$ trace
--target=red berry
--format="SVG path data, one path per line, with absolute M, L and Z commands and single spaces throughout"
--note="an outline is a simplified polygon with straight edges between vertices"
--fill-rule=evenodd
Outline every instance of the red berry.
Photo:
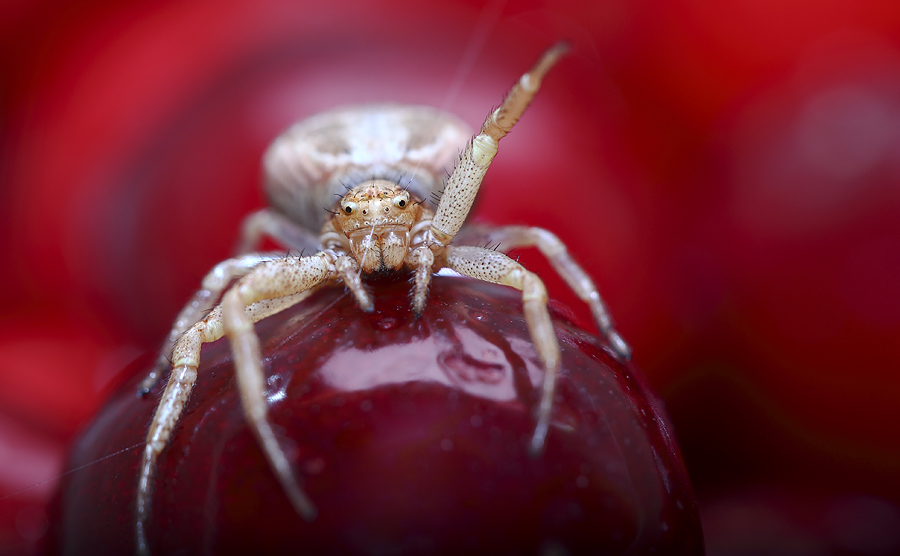
M 597 338 L 554 314 L 562 355 L 561 376 L 546 450 L 540 457 L 529 457 L 528 446 L 542 371 L 521 315 L 520 294 L 512 289 L 459 278 L 436 277 L 424 315 L 416 320 L 409 309 L 409 283 L 394 276 L 370 281 L 377 309 L 364 314 L 342 288 L 324 288 L 304 303 L 258 323 L 269 383 L 270 417 L 319 517 L 307 523 L 294 512 L 243 420 L 227 341 L 206 345 L 197 385 L 171 442 L 160 457 L 149 530 L 153 554 L 281 553 L 295 548 L 306 554 L 389 554 L 534 553 L 560 548 L 572 553 L 630 554 L 634 553 L 695 554 L 703 552 L 697 508 L 678 451 L 659 405 L 631 365 L 621 365 Z M 134 546 L 134 493 L 143 438 L 162 386 L 142 400 L 135 397 L 139 371 L 113 396 L 75 446 L 70 466 L 87 466 L 66 477 L 58 503 L 50 552 L 128 554 Z M 97 459 L 137 443 L 141 445 L 104 461 Z

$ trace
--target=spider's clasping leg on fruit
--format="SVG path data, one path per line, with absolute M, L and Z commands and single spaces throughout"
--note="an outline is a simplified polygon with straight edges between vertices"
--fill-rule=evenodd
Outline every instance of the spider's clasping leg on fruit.
M 507 226 L 499 227 L 481 226 L 473 227 L 467 226 L 462 231 L 457 241 L 469 245 L 492 243 L 498 243 L 504 251 L 522 247 L 536 247 L 579 298 L 588 304 L 600 332 L 605 336 L 613 350 L 620 360 L 627 361 L 631 356 L 631 348 L 616 330 L 612 318 L 601 297 L 598 289 L 591 278 L 569 253 L 564 243 L 552 232 L 538 227 L 518 226 Z
M 265 381 L 258 338 L 253 328 L 254 318 L 246 309 L 270 301 L 276 302 L 285 297 L 304 293 L 330 279 L 339 277 L 351 288 L 364 311 L 372 309 L 371 300 L 359 284 L 357 274 L 359 267 L 355 260 L 347 256 L 322 252 L 310 257 L 281 259 L 263 264 L 242 279 L 224 295 L 221 306 L 223 328 L 231 343 L 241 401 L 246 420 L 270 466 L 298 514 L 311 521 L 317 512 L 297 481 L 292 468 L 272 429 L 267 416 L 267 402 L 264 394 Z
M 406 258 L 406 263 L 410 266 L 415 269 L 413 297 L 413 312 L 417 317 L 421 315 L 424 310 L 428 287 L 431 279 L 432 270 L 435 260 L 433 252 L 425 246 L 421 246 L 414 249 L 410 250 Z
M 531 440 L 530 449 L 532 454 L 536 455 L 542 452 L 550 421 L 560 360 L 560 351 L 547 308 L 548 297 L 543 283 L 538 277 L 504 254 L 488 249 L 469 246 L 448 246 L 446 260 L 448 267 L 466 276 L 489 282 L 510 286 L 522 291 L 523 311 L 529 332 L 545 371 L 540 400 L 536 410 L 536 427 Z
M 149 554 L 146 529 L 150 514 L 150 507 L 153 483 L 158 458 L 168 443 L 195 383 L 200 360 L 201 345 L 221 338 L 225 333 L 221 306 L 217 306 L 204 318 L 197 322 L 180 337 L 173 350 L 173 369 L 148 431 L 139 476 L 136 498 L 136 553 Z M 313 290 L 307 290 L 280 298 L 251 304 L 244 309 L 244 316 L 254 322 L 276 313 L 297 303 L 306 297 Z

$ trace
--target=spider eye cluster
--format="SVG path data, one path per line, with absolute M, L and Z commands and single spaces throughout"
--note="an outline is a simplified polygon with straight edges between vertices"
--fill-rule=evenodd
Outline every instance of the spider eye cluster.
M 352 216 L 358 214 L 366 216 L 370 210 L 374 210 L 373 201 L 378 207 L 382 207 L 376 210 L 383 210 L 385 214 L 389 214 L 392 207 L 402 211 L 411 205 L 410 194 L 405 191 L 399 191 L 383 192 L 376 189 L 371 191 L 366 191 L 362 196 L 349 194 L 344 198 L 340 202 L 339 208 L 340 212 L 347 216 Z M 351 199 L 355 198 L 363 203 L 361 208 L 358 203 Z

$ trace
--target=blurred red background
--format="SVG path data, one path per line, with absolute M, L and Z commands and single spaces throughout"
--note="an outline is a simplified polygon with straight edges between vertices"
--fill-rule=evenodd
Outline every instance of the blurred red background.
M 536 103 L 506 140 L 485 184 L 475 217 L 493 223 L 529 223 L 555 230 L 594 276 L 647 377 L 666 402 L 700 498 L 710 554 L 745 553 L 900 554 L 900 372 L 900 7 L 895 0 L 787 0 L 778 4 L 739 0 L 497 2 L 453 1 L 430 4 L 401 0 L 323 4 L 273 0 L 218 2 L 19 1 L 0 7 L 0 327 L 0 554 L 28 553 L 45 530 L 44 506 L 55 482 L 17 492 L 62 473 L 66 444 L 101 402 L 105 385 L 135 356 L 157 347 L 174 315 L 209 267 L 229 254 L 242 216 L 261 205 L 258 160 L 268 141 L 294 120 L 341 103 L 390 100 L 439 106 L 476 125 L 545 46 L 567 37 L 575 52 L 552 72 Z M 522 261 L 547 277 L 552 296 L 571 306 L 587 326 L 590 317 L 537 255 L 522 252 Z

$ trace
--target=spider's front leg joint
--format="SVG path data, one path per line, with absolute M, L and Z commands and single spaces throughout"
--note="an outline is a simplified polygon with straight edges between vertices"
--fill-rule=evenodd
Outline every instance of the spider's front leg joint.
M 488 168 L 498 151 L 499 144 L 498 140 L 486 134 L 478 134 L 473 140 L 473 158 L 475 163 L 480 167 Z M 495 111 L 494 117 L 497 115 Z
M 433 225 L 430 229 L 425 232 L 424 237 L 424 245 L 428 246 L 431 251 L 436 252 L 444 249 L 452 240 L 454 236 L 445 232 Z

